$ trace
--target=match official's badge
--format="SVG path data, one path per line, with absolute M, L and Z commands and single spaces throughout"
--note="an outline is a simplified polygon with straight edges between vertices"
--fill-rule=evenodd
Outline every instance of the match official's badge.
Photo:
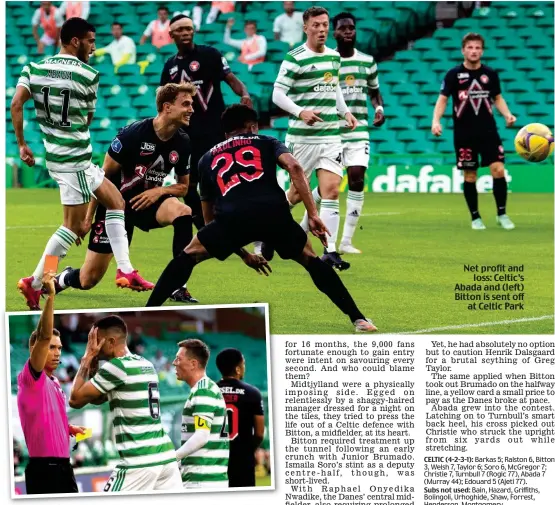
M 345 81 L 348 86 L 354 86 L 355 82 L 355 76 L 353 75 L 348 75 L 347 77 L 346 75 Z
M 483 84 L 487 84 L 489 81 L 489 77 L 487 75 L 483 74 L 480 76 L 480 80 Z
M 175 164 L 178 162 L 179 158 L 179 157 L 178 153 L 174 150 L 175 151 L 171 151 L 169 155 L 169 159 L 170 163 Z
M 122 144 L 120 140 L 116 137 L 112 142 L 111 145 L 111 149 L 116 153 L 120 153 L 120 152 L 122 148 Z
M 324 75 L 324 82 L 328 83 L 332 81 L 333 79 L 333 74 L 330 72 L 326 72 Z
M 192 72 L 194 72 L 198 71 L 200 67 L 200 63 L 199 62 L 195 60 L 190 63 L 189 68 Z

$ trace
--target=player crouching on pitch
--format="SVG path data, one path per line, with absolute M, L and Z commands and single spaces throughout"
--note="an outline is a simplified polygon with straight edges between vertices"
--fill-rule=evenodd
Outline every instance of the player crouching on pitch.
M 336 306 L 349 317 L 357 332 L 369 332 L 378 330 L 360 311 L 332 266 L 317 257 L 305 232 L 292 217 L 285 194 L 277 182 L 276 164 L 286 170 L 308 213 L 310 230 L 326 247 L 328 230 L 318 215 L 303 169 L 284 144 L 272 137 L 258 134 L 258 119 L 256 111 L 245 105 L 236 104 L 226 109 L 221 117 L 227 140 L 217 145 L 204 155 L 199 164 L 200 191 L 206 225 L 197 234 L 186 248 L 168 264 L 150 296 L 147 306 L 161 306 L 174 290 L 187 281 L 196 265 L 212 256 L 222 261 L 236 252 L 249 267 L 267 275 L 271 270 L 266 260 L 243 249 L 245 245 L 257 241 L 265 242 L 284 259 L 293 259 L 306 269 L 318 289 L 329 297 Z
M 156 102 L 157 116 L 135 122 L 121 130 L 113 141 L 105 157 L 104 168 L 106 175 L 116 186 L 125 200 L 125 221 L 129 243 L 132 239 L 135 226 L 145 232 L 172 225 L 174 229 L 172 249 L 174 256 L 180 253 L 193 237 L 191 209 L 179 199 L 187 194 L 189 183 L 189 161 L 191 152 L 190 139 L 180 128 L 188 125 L 193 111 L 193 97 L 196 93 L 196 87 L 190 83 L 169 83 L 157 89 Z M 66 268 L 57 278 L 57 292 L 70 287 L 82 290 L 90 289 L 100 282 L 107 270 L 113 255 L 111 245 L 106 234 L 105 218 L 107 209 L 91 201 L 86 222 L 91 230 L 87 254 L 83 266 L 79 269 Z M 197 302 L 183 285 L 172 294 L 172 300 L 183 302 Z M 178 181 L 172 185 L 163 187 L 163 181 L 173 168 Z M 96 208 L 94 223 L 92 218 Z M 149 282 L 148 289 L 154 287 Z

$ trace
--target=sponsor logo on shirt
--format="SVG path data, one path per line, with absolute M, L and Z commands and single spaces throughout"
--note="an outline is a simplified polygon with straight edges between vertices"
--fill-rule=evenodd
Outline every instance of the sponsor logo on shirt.
M 200 68 L 200 64 L 197 60 L 193 61 L 189 64 L 189 69 L 193 72 L 195 72 L 199 70 Z
M 178 162 L 179 158 L 177 151 L 173 150 L 175 151 L 171 151 L 169 155 L 169 159 L 170 163 L 175 164 Z
M 458 73 L 457 76 L 458 79 L 468 79 L 470 77 L 469 74 L 470 73 Z
M 354 94 L 359 93 L 363 93 L 364 91 L 362 86 L 348 86 L 344 88 L 343 89 L 343 94 L 346 95 Z
M 117 137 L 112 141 L 111 145 L 111 149 L 116 153 L 120 153 L 121 150 L 123 146 L 122 145 L 121 141 Z
M 315 86 L 314 86 L 313 90 L 316 92 L 331 92 L 335 91 L 335 85 L 319 84 Z
M 170 77 L 172 80 L 175 79 L 176 76 L 178 71 L 178 67 L 177 65 L 171 68 L 170 67 L 169 73 Z
M 142 142 L 141 146 L 141 150 L 144 151 L 149 151 L 154 152 L 156 147 L 155 145 L 150 143 L 144 142 Z

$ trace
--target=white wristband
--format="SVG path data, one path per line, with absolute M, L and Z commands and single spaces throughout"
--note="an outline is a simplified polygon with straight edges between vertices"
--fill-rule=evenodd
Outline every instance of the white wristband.
M 380 105 L 375 108 L 375 113 L 382 112 L 380 113 L 384 114 L 384 110 L 383 106 Z

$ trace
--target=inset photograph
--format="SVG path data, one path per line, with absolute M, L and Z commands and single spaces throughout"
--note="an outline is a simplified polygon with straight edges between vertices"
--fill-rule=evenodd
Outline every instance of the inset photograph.
M 33 494 L 190 492 L 196 490 L 224 491 L 236 488 L 273 489 L 268 314 L 266 304 L 233 307 L 81 312 L 53 311 L 53 296 L 49 296 L 41 314 L 8 314 L 6 318 L 11 394 L 9 402 L 13 473 L 12 498 Z M 52 275 L 44 287 L 54 289 Z

